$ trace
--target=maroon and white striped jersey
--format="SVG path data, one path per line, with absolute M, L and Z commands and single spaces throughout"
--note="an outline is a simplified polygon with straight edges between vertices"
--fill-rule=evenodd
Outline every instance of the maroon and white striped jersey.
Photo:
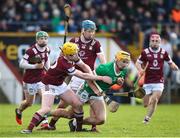
M 76 63 L 74 62 L 68 61 L 68 60 L 63 57 L 65 56 L 60 56 L 53 66 L 51 66 L 49 70 L 47 72 L 45 76 L 43 77 L 42 82 L 47 85 L 49 84 L 51 85 L 55 85 L 57 86 L 62 84 L 67 76 L 69 75 L 73 75 L 74 74 L 76 69 L 75 68 L 75 64 L 78 64 L 83 61 L 81 60 L 77 61 Z
M 149 64 L 146 70 L 145 75 L 145 82 L 144 82 L 145 84 L 152 83 L 162 83 L 164 82 L 163 73 L 163 69 L 164 61 L 167 61 L 169 64 L 173 62 L 172 61 L 170 57 L 166 51 L 164 49 L 160 48 L 156 51 L 153 51 L 150 47 L 145 49 L 144 49 L 138 59 L 138 61 L 140 64 L 144 64 L 145 65 L 148 61 L 149 63 Z
M 79 51 L 79 56 L 84 63 L 90 66 L 91 70 L 94 70 L 94 66 L 97 55 L 97 53 L 103 52 L 101 50 L 101 46 L 99 41 L 95 39 L 93 39 L 88 43 L 83 43 L 80 38 L 81 37 L 75 37 L 77 38 L 73 38 L 69 41 L 75 43 L 78 45 Z M 77 68 L 81 70 L 81 69 L 77 67 Z
M 30 58 L 37 56 L 40 56 L 41 57 L 41 61 L 45 63 L 46 63 L 48 59 L 48 55 L 50 51 L 50 49 L 48 47 L 42 52 L 38 50 L 35 44 L 33 45 L 26 51 L 24 57 L 23 55 L 23 59 L 28 61 L 29 64 L 30 62 Z M 26 83 L 33 83 L 40 82 L 42 77 L 45 73 L 45 69 L 44 68 L 42 69 L 26 69 L 24 74 L 23 77 L 23 81 Z

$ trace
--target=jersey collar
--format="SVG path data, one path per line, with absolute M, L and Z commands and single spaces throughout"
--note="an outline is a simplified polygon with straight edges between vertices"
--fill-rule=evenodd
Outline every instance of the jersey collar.
M 92 41 L 92 39 L 91 39 L 87 41 L 82 33 L 80 37 L 81 42 L 82 42 L 86 44 Z
M 156 51 L 154 50 L 150 47 L 149 46 L 149 50 L 154 53 L 158 53 L 160 50 L 160 46 Z
M 36 42 L 35 47 L 36 47 L 38 51 L 43 52 L 46 50 L 46 47 L 40 47 Z

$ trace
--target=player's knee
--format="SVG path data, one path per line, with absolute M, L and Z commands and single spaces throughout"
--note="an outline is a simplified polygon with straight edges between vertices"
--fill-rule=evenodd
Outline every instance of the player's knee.
M 106 119 L 104 118 L 99 117 L 97 118 L 96 119 L 96 123 L 97 125 L 101 125 L 105 123 Z

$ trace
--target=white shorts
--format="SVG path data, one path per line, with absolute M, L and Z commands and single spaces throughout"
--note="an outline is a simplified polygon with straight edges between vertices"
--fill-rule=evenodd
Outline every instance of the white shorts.
M 79 89 L 76 94 L 77 96 L 78 94 L 78 98 L 79 97 L 81 102 L 84 103 L 88 102 L 90 100 L 99 100 L 103 101 L 104 100 L 103 96 L 90 96 L 88 92 L 85 90 Z
M 69 90 L 70 90 L 70 87 L 68 86 L 67 85 L 64 81 L 63 84 L 59 85 L 60 86 L 50 85 L 45 85 L 44 90 L 46 92 L 43 92 L 43 96 L 45 94 L 55 95 L 53 96 L 58 96 L 64 93 Z
M 23 89 L 27 91 L 29 94 L 30 95 L 34 95 L 39 92 L 44 88 L 44 84 L 42 82 L 32 83 L 33 84 L 23 82 Z
M 75 76 L 74 75 L 71 79 L 70 84 L 69 82 L 69 87 L 71 87 L 71 88 L 75 93 L 81 85 L 86 81 L 82 79 Z
M 146 95 L 148 95 L 154 92 L 154 91 L 158 91 L 163 92 L 164 88 L 164 84 L 162 83 L 151 83 L 149 84 L 144 84 L 143 87 L 146 93 Z

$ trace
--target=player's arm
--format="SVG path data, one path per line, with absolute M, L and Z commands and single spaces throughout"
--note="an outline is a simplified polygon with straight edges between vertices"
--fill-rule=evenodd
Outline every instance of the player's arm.
M 77 69 L 76 70 L 74 66 L 69 68 L 65 70 L 69 71 L 67 73 L 72 76 L 73 75 L 82 79 L 89 80 L 95 80 L 104 81 L 106 83 L 111 84 L 112 83 L 112 79 L 108 76 L 98 76 L 88 73 L 84 73 L 81 71 Z M 75 63 L 78 65 L 79 64 L 86 64 L 81 61 L 79 61 Z
M 96 47 L 95 48 L 97 57 L 99 60 L 101 64 L 105 64 L 106 63 L 106 59 L 101 45 L 98 40 L 96 43 Z
M 140 75 L 144 74 L 143 67 L 142 65 L 145 63 L 146 65 L 148 61 L 147 62 L 147 57 L 144 51 L 143 51 L 139 57 L 138 58 L 135 64 L 136 67 L 138 72 L 139 72 L 139 76 Z
M 93 81 L 87 81 L 87 83 L 89 86 L 93 91 L 96 95 L 101 96 L 102 95 L 102 91 L 100 91 L 94 83 Z
M 173 62 L 170 62 L 172 63 L 169 63 L 169 65 L 172 70 L 177 70 L 175 71 L 179 70 L 178 66 Z
M 106 76 L 98 76 L 88 73 L 84 73 L 77 69 L 76 69 L 74 74 L 77 78 L 78 77 L 82 79 L 89 80 L 97 80 L 102 81 L 109 84 L 112 84 L 112 79 L 110 77 Z
M 96 86 L 99 85 L 94 81 L 88 81 L 90 80 L 86 81 L 89 86 L 93 91 L 93 92 L 99 96 L 102 96 L 102 92 L 103 93 L 101 88 Z M 93 74 L 97 75 L 96 71 L 97 73 L 98 71 L 100 75 L 105 76 L 104 73 L 104 71 L 100 70 L 105 68 L 101 66 L 104 66 L 102 64 L 97 68 L 95 68 L 97 69 L 93 71 Z
M 29 64 L 27 60 L 23 58 L 23 60 L 22 58 L 19 65 L 21 68 L 28 69 L 42 69 L 44 67 L 43 63 Z
M 97 57 L 99 60 L 101 64 L 105 64 L 106 63 L 106 59 L 104 53 L 102 51 L 101 53 L 97 53 Z
M 142 64 L 143 62 L 138 59 L 135 64 L 136 68 L 137 68 L 138 72 L 142 72 L 143 71 Z
M 80 59 L 79 59 L 77 63 L 76 61 L 76 65 L 78 65 L 83 71 L 87 73 L 91 73 L 92 74 L 91 68 Z
M 179 70 L 178 66 L 174 63 L 168 53 L 165 51 L 165 58 L 164 56 L 165 61 L 167 61 L 169 65 L 172 70 Z
M 40 69 L 44 67 L 44 63 L 40 62 L 41 60 L 41 58 L 39 57 L 36 58 L 34 52 L 30 49 L 28 49 L 25 53 L 19 64 L 20 67 L 26 69 Z
M 98 84 L 94 81 L 87 81 L 87 82 L 89 86 L 93 91 L 93 92 L 99 96 L 102 96 L 103 95 L 103 91 Z M 102 76 L 106 76 L 107 72 L 106 74 L 107 70 L 107 66 L 106 68 L 105 64 L 103 64 L 99 65 L 96 69 L 96 70 L 93 71 L 93 74 L 97 75 L 97 74 Z M 113 79 L 112 81 L 111 85 L 113 83 Z

